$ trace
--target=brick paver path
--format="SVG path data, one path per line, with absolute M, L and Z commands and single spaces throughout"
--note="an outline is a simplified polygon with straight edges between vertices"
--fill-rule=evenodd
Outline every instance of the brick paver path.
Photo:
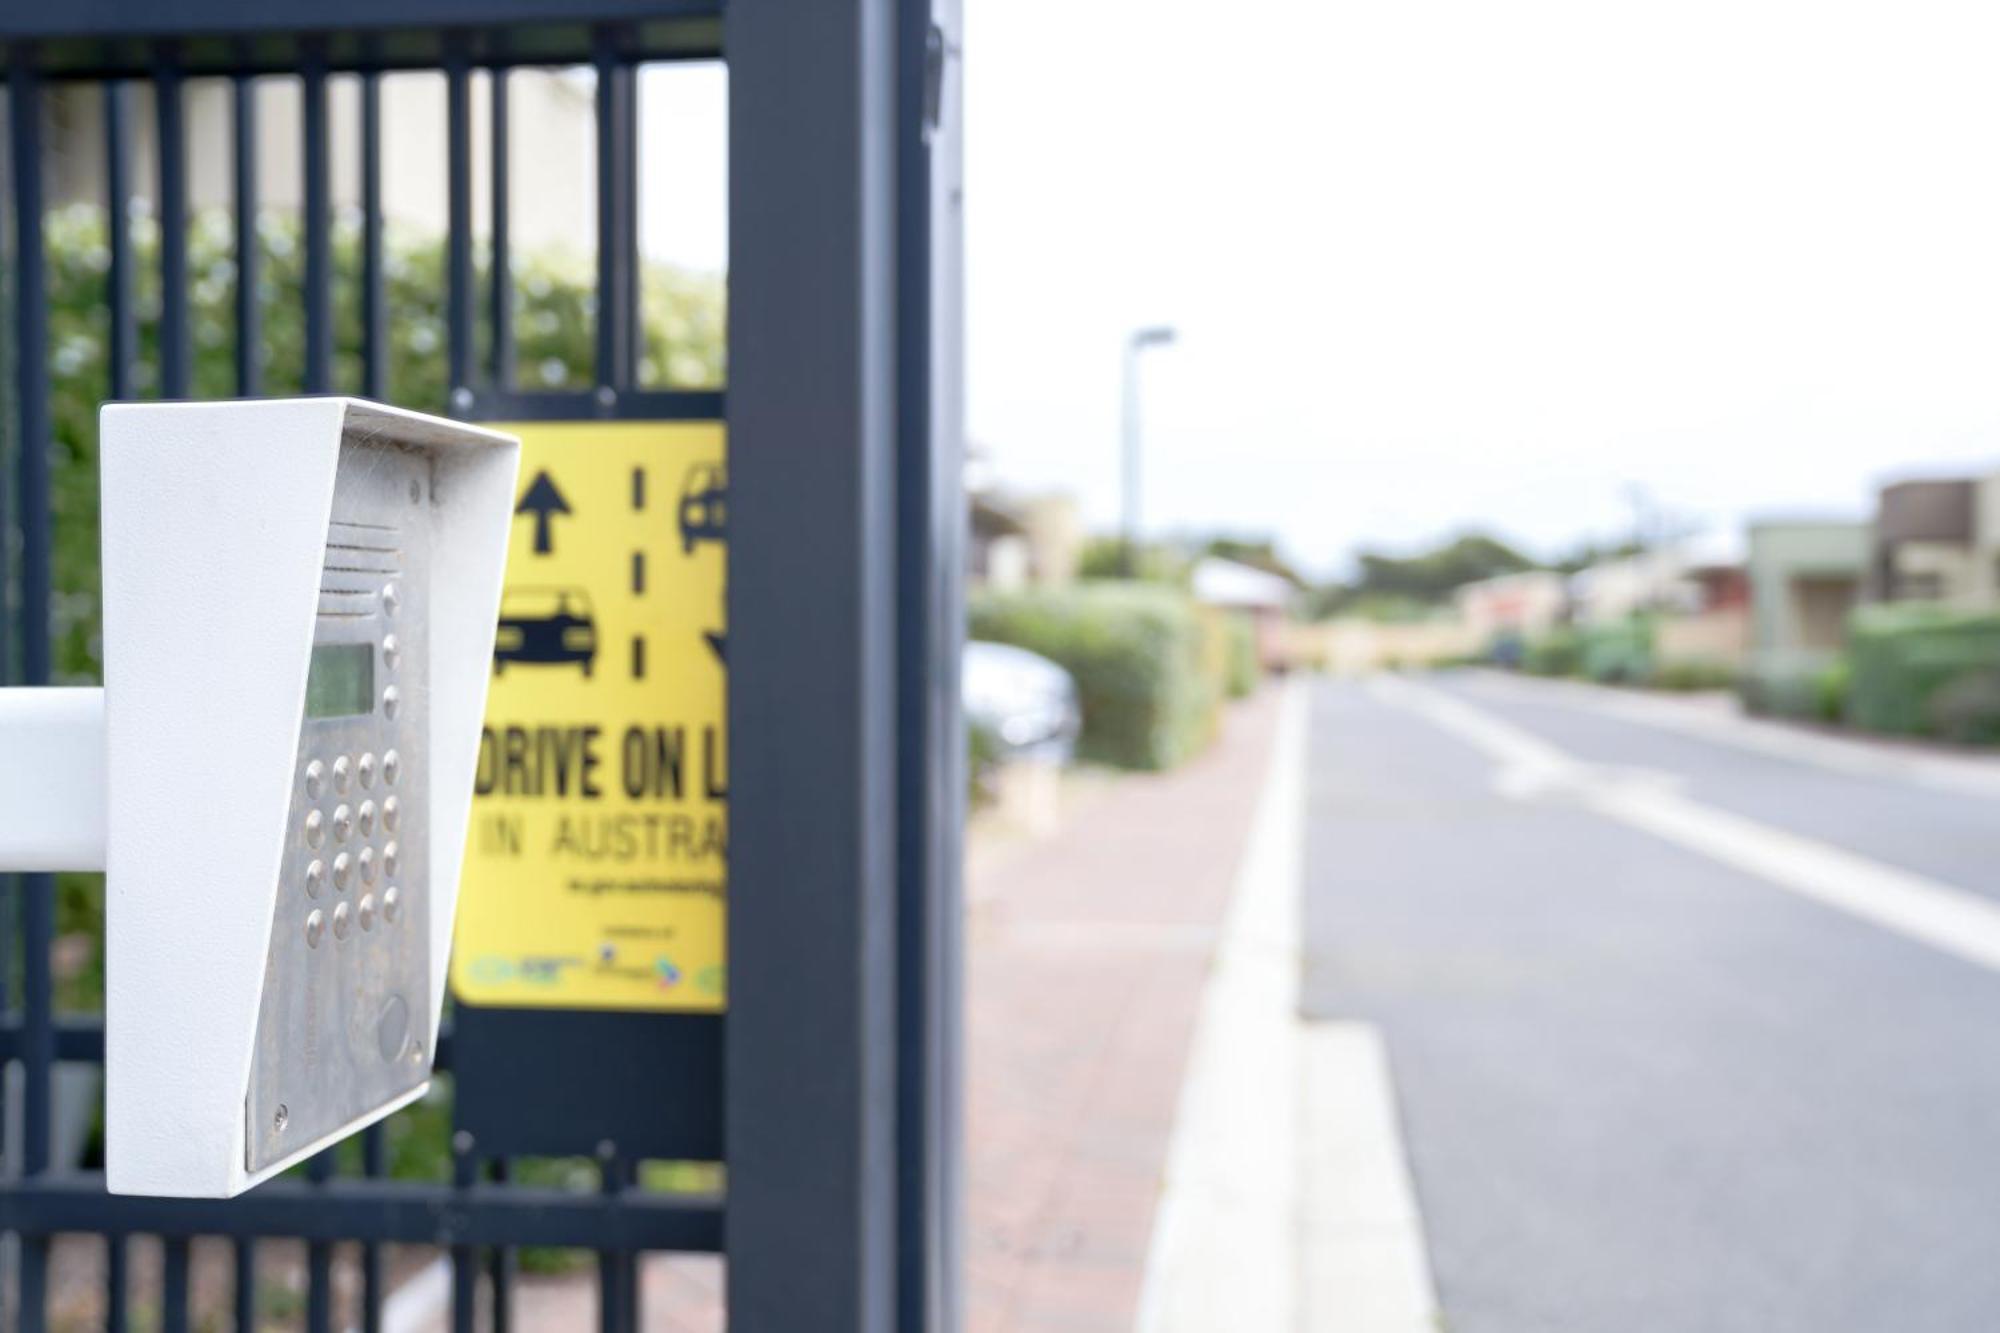
M 1219 744 L 1175 773 L 1122 780 L 1055 835 L 982 872 L 968 934 L 968 1322 L 972 1333 L 1131 1329 L 1192 1028 L 1232 882 L 1267 771 L 1279 693 L 1273 689 L 1233 711 Z

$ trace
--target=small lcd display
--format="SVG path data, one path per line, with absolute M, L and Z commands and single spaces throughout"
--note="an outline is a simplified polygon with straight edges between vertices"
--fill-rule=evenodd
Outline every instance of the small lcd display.
M 370 643 L 316 645 L 312 651 L 306 693 L 305 716 L 310 719 L 360 715 L 372 712 L 374 701 L 374 645 Z

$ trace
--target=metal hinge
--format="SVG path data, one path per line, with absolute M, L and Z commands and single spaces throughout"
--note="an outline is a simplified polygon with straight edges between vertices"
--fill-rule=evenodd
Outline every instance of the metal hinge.
M 923 132 L 927 142 L 940 126 L 947 60 L 955 52 L 949 47 L 942 27 L 934 21 L 930 26 L 926 38 L 923 104 Z

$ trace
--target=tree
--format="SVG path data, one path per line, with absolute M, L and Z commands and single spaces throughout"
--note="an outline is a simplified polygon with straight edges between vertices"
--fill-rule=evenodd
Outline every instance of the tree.
M 1278 552 L 1275 541 L 1268 537 L 1250 538 L 1219 535 L 1211 538 L 1199 548 L 1202 554 L 1257 568 L 1284 578 L 1301 588 L 1309 582 Z
M 1538 568 L 1537 562 L 1497 538 L 1472 531 L 1414 556 L 1401 557 L 1365 550 L 1358 555 L 1359 578 L 1347 583 L 1334 582 L 1314 589 L 1307 602 L 1310 611 L 1317 619 L 1366 607 L 1386 618 L 1399 618 L 1445 601 L 1458 586 L 1483 579 Z

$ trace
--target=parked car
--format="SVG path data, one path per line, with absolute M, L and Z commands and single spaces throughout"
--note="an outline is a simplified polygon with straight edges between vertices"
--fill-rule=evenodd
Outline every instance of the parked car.
M 1033 758 L 1065 763 L 1073 757 L 1081 720 L 1076 685 L 1070 674 L 1054 662 L 1028 650 L 1009 645 L 975 641 L 966 643 L 963 659 L 962 698 L 969 725 L 984 732 L 998 759 Z

